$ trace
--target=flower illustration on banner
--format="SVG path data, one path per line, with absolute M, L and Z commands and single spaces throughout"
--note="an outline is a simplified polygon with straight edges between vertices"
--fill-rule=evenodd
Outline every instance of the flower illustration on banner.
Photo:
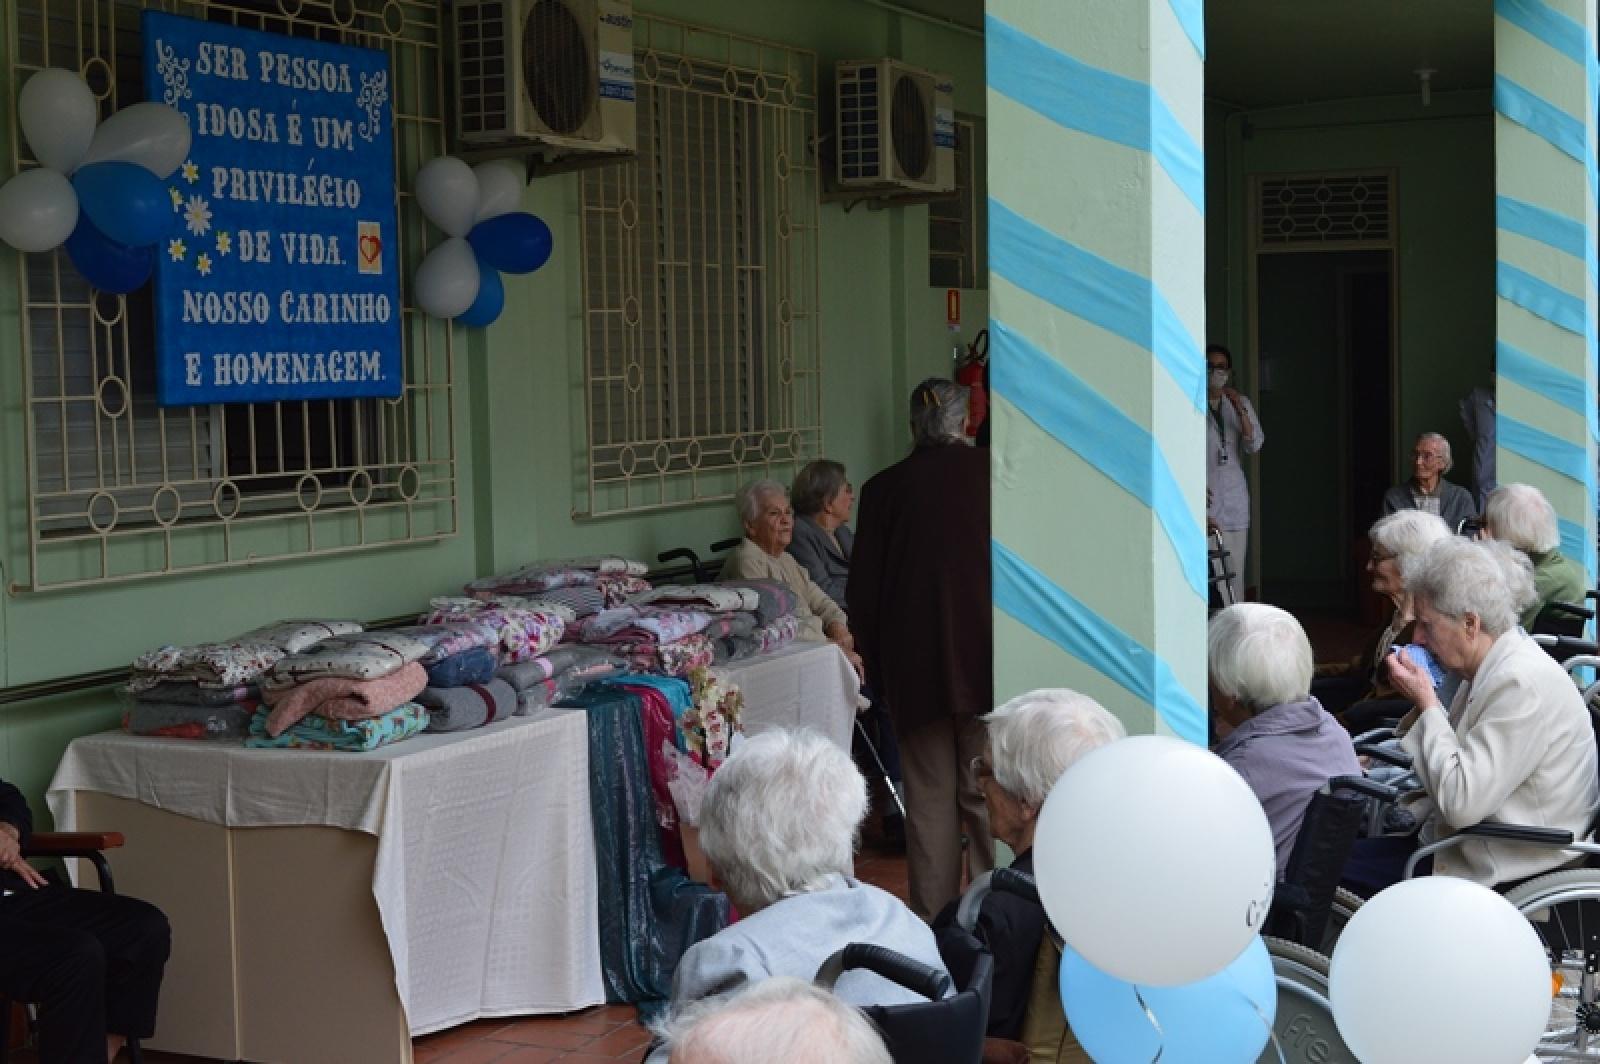
M 355 105 L 366 113 L 367 118 L 357 126 L 357 131 L 366 141 L 371 142 L 381 131 L 382 108 L 388 99 L 387 72 L 379 71 L 370 74 L 362 73 L 361 78 L 361 90 Z
M 200 275 L 207 276 L 211 273 L 212 261 L 209 255 L 202 252 L 197 257 L 195 265 Z
M 215 245 L 217 253 L 222 256 L 228 255 L 231 250 L 232 241 L 231 234 L 225 231 L 218 231 L 216 234 L 216 241 Z
M 211 228 L 212 213 L 206 200 L 198 196 L 189 196 L 184 212 L 184 218 L 186 227 L 191 234 L 197 236 L 204 236 Z
M 198 181 L 199 177 L 199 168 L 194 162 L 186 160 L 182 165 L 182 176 L 185 181 L 192 184 Z
M 173 239 L 168 242 L 167 252 L 172 261 L 177 262 L 183 261 L 187 253 L 186 245 L 182 239 Z
M 158 56 L 158 72 L 162 78 L 165 88 L 162 100 L 169 106 L 177 107 L 179 100 L 192 98 L 192 92 L 187 84 L 191 61 L 187 59 L 179 59 L 174 48 L 157 39 L 156 45 Z
M 170 196 L 173 206 L 175 212 L 181 210 L 184 202 L 182 192 L 177 188 L 174 187 L 169 189 Z

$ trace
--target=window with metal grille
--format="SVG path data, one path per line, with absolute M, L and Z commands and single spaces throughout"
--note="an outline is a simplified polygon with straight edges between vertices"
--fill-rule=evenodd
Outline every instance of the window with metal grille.
M 936 288 L 986 289 L 984 210 L 986 199 L 980 188 L 984 165 L 981 127 L 976 120 L 958 120 L 956 124 L 955 167 L 955 196 L 930 201 L 928 214 L 929 236 L 929 286 Z
M 822 451 L 817 259 L 818 180 L 810 150 L 816 127 L 816 61 L 813 53 L 660 19 L 636 18 L 638 157 L 627 164 L 588 170 L 582 178 L 584 288 L 588 447 L 586 512 L 598 516 L 727 498 L 742 479 L 788 473 Z
M 453 536 L 457 530 L 451 402 L 452 340 L 449 326 L 406 309 L 404 340 L 405 388 L 399 399 L 299 401 L 165 409 L 155 404 L 154 339 L 149 288 L 118 297 L 92 291 L 62 252 L 17 256 L 23 327 L 21 388 L 24 395 L 29 524 L 28 588 L 42 590 L 363 549 Z M 427 250 L 428 235 L 418 211 L 408 209 L 410 178 L 422 161 L 444 152 L 440 6 L 430 0 L 8 0 L 5 9 L 14 50 L 6 73 L 13 131 L 17 92 L 32 72 L 48 65 L 80 70 L 102 101 L 102 117 L 143 98 L 139 14 L 146 7 L 277 33 L 384 49 L 393 70 L 396 171 L 401 188 L 400 259 L 406 277 Z M 33 163 L 20 136 L 13 141 L 13 168 Z
M 1392 239 L 1391 212 L 1394 199 L 1391 173 L 1363 173 L 1306 175 L 1262 175 L 1256 181 L 1257 238 L 1259 248 L 1295 245 L 1312 246 L 1386 244 Z

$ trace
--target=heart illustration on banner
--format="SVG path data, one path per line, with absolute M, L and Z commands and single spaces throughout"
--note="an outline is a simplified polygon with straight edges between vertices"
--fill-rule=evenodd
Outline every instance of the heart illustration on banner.
M 363 264 L 369 265 L 374 264 L 378 261 L 382 251 L 382 241 L 380 237 L 372 235 L 363 235 L 360 239 L 360 252 Z

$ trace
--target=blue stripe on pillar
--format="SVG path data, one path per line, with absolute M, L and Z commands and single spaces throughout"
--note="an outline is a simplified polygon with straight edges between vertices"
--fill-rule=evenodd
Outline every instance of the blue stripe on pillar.
M 1203 151 L 1148 84 L 1090 66 L 1028 35 L 990 14 L 986 19 L 988 87 L 1066 128 L 1149 152 L 1191 203 L 1203 214 L 1205 208 Z
M 1496 287 L 1498 295 L 1561 328 L 1580 336 L 1588 337 L 1587 312 L 1585 297 L 1573 295 L 1521 269 L 1502 261 L 1496 264 Z
M 1206 712 L 1175 677 L 1171 668 L 1163 659 L 1079 601 L 996 539 L 992 543 L 993 605 L 1152 706 L 1176 735 L 1204 745 L 1207 737 Z
M 1583 221 L 1522 201 L 1505 196 L 1496 196 L 1496 221 L 1498 227 L 1539 242 L 1589 263 L 1593 252 Z
M 1592 479 L 1584 446 L 1562 438 L 1500 412 L 1496 419 L 1500 445 L 1531 461 L 1544 466 L 1581 484 L 1589 485 Z
M 1196 410 L 1202 409 L 1205 384 L 1201 349 L 1183 327 L 1174 310 L 1150 280 L 1076 246 L 1018 214 L 997 199 L 989 199 L 991 267 L 994 274 L 1041 299 L 1152 352 Z
M 1562 516 L 1558 521 L 1561 544 L 1561 550 L 1569 557 L 1575 559 L 1583 558 L 1586 539 L 1581 525 Z
M 1493 98 L 1495 110 L 1528 129 L 1578 161 L 1589 165 L 1584 122 L 1503 75 L 1497 74 L 1494 80 Z
M 1177 556 L 1189 585 L 1200 598 L 1207 597 L 1207 576 L 1201 528 L 1183 498 L 1178 483 L 1154 438 L 1110 401 L 1003 321 L 991 323 L 996 353 L 990 364 L 995 393 L 1019 408 L 1035 424 L 1134 497 L 1153 510 Z
M 1587 65 L 1592 59 L 1592 51 L 1582 25 L 1538 0 L 1495 0 L 1494 13 L 1505 19 L 1580 65 Z
M 1503 341 L 1496 343 L 1496 371 L 1500 376 L 1585 416 L 1594 412 L 1595 402 L 1588 395 L 1584 380 L 1577 375 L 1563 370 Z
M 1204 21 L 1202 0 L 1169 0 L 1170 6 L 1178 23 L 1193 45 L 1201 60 L 1205 57 Z

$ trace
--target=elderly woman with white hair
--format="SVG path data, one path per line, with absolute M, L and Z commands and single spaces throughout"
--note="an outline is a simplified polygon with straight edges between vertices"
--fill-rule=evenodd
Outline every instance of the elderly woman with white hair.
M 1484 512 L 1484 529 L 1489 537 L 1506 543 L 1526 556 L 1531 564 L 1535 598 L 1520 615 L 1520 625 L 1531 633 L 1541 613 L 1553 602 L 1583 605 L 1586 591 L 1584 571 L 1576 562 L 1564 556 L 1559 549 L 1560 537 L 1556 512 L 1542 492 L 1527 484 L 1514 483 L 1502 486 L 1490 495 Z
M 747 1064 L 758 1059 L 766 1064 L 895 1064 L 883 1039 L 864 1014 L 807 980 L 777 976 L 725 997 L 711 998 L 689 1007 L 661 1026 L 659 1031 L 671 1053 L 670 1064 Z
M 1434 546 L 1408 570 L 1407 581 L 1415 598 L 1416 638 L 1440 665 L 1465 677 L 1448 710 L 1438 699 L 1430 676 L 1402 649 L 1390 657 L 1391 682 L 1417 705 L 1397 729 L 1402 749 L 1411 755 L 1424 793 L 1410 804 L 1422 825 L 1416 840 L 1361 840 L 1346 873 L 1347 884 L 1358 890 L 1377 891 L 1400 877 L 1404 862 L 1416 845 L 1440 841 L 1469 826 L 1487 822 L 1560 829 L 1582 838 L 1600 803 L 1595 742 L 1584 700 L 1562 667 L 1517 625 L 1517 616 L 1533 593 L 1527 560 L 1501 542 L 1478 543 L 1453 537 Z M 1433 856 L 1433 871 L 1496 886 L 1526 879 L 1573 861 L 1572 853 L 1476 836 Z
M 1452 531 L 1459 531 L 1462 524 L 1476 516 L 1477 509 L 1470 491 L 1443 478 L 1453 467 L 1452 449 L 1447 437 L 1435 432 L 1425 432 L 1419 436 L 1414 444 L 1412 461 L 1413 477 L 1407 482 L 1393 487 L 1386 492 L 1382 503 L 1385 515 L 1407 509 L 1417 509 L 1441 517 Z
M 1212 618 L 1207 634 L 1212 704 L 1219 738 L 1213 750 L 1242 776 L 1260 801 L 1274 836 L 1279 877 L 1284 874 L 1311 797 L 1333 777 L 1362 774 L 1350 736 L 1310 694 L 1313 667 L 1310 644 L 1298 620 L 1279 608 L 1259 603 L 1242 603 L 1226 608 Z
M 711 779 L 703 801 L 699 840 L 711 867 L 713 883 L 728 894 L 742 919 L 686 951 L 674 976 L 671 1003 L 675 1009 L 776 975 L 812 980 L 823 962 L 843 946 L 860 942 L 886 947 L 939 971 L 946 971 L 931 930 L 894 896 L 851 877 L 854 845 L 867 802 L 865 782 L 845 751 L 814 732 L 778 730 L 747 738 Z M 870 971 L 854 970 L 843 973 L 833 988 L 844 1001 L 856 1005 L 915 1003 L 926 999 Z

